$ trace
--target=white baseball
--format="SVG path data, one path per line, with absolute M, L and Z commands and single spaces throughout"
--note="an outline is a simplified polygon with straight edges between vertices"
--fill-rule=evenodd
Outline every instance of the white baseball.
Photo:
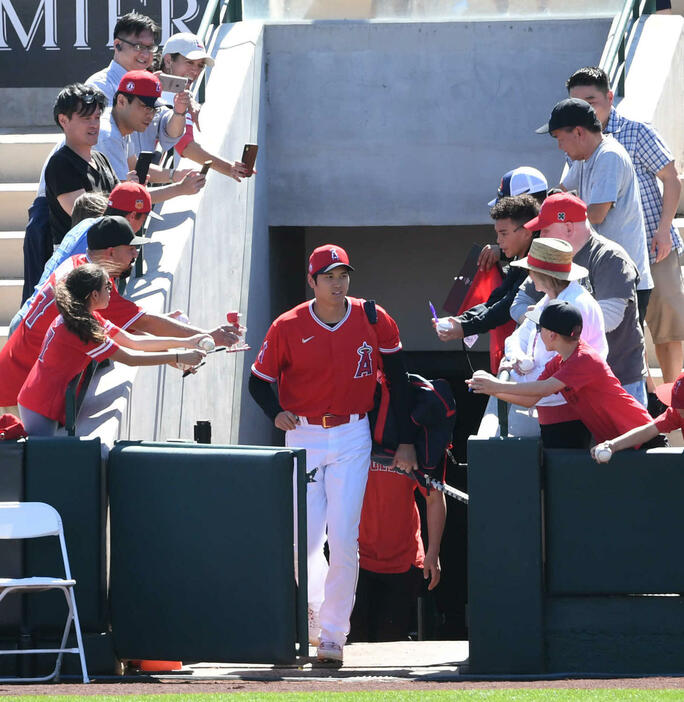
M 598 463 L 606 463 L 610 460 L 612 456 L 612 452 L 610 448 L 603 446 L 604 447 L 597 448 L 595 452 L 595 456 Z
M 450 331 L 453 327 L 452 322 L 447 319 L 440 319 L 437 324 L 437 330 L 445 332 L 446 331 Z
M 205 337 L 200 340 L 199 344 L 200 348 L 207 352 L 213 351 L 215 348 L 215 344 L 214 340 L 210 337 Z
M 526 373 L 533 369 L 535 364 L 534 360 L 528 357 L 520 359 L 519 364 L 520 371 Z

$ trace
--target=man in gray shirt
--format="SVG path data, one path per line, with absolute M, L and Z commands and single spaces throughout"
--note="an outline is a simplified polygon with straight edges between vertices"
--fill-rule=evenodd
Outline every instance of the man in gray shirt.
M 573 262 L 588 269 L 588 277 L 580 281 L 596 299 L 603 313 L 609 350 L 607 362 L 625 389 L 645 406 L 647 402 L 645 383 L 644 340 L 638 318 L 636 284 L 638 277 L 635 266 L 623 248 L 618 244 L 596 233 L 592 228 L 587 218 L 587 206 L 582 200 L 568 193 L 562 193 L 549 197 L 544 201 L 539 216 L 524 225 L 529 230 L 540 230 L 540 237 L 551 237 L 563 239 L 572 245 L 574 253 Z M 521 287 L 511 307 L 511 315 L 515 320 L 525 313 L 530 304 L 534 304 L 534 286 L 529 278 Z
M 562 180 L 561 187 L 565 190 L 575 190 L 587 206 L 588 221 L 598 233 L 620 244 L 627 252 L 639 271 L 639 278 L 637 286 L 640 318 L 643 322 L 653 282 L 650 271 L 645 226 L 640 200 L 638 181 L 629 155 L 615 139 L 602 133 L 602 126 L 593 108 L 585 100 L 570 98 L 556 104 L 548 124 L 538 129 L 538 133 L 548 132 L 558 140 L 558 146 L 573 161 Z

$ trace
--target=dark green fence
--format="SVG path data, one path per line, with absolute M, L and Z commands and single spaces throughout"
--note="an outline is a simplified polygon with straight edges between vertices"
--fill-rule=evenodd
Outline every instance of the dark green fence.
M 609 673 L 613 674 L 684 673 L 684 567 L 680 545 L 684 522 L 681 500 L 684 491 L 684 457 L 680 449 L 663 449 L 647 452 L 627 451 L 617 454 L 608 465 L 598 465 L 583 451 L 542 451 L 537 439 L 469 440 L 469 608 L 471 672 L 481 674 Z
M 305 451 L 280 448 L 122 442 L 110 454 L 106 481 L 99 440 L 34 438 L 24 442 L 0 442 L 0 501 L 44 501 L 54 506 L 62 516 L 72 572 L 77 581 L 76 593 L 89 671 L 95 674 L 116 673 L 119 659 L 292 663 L 298 654 L 308 655 L 306 576 L 306 468 Z M 34 596 L 12 596 L 0 606 L 0 645 L 6 649 L 54 645 L 67 612 L 61 594 L 52 592 Z M 63 575 L 56 539 L 40 539 L 30 543 L 0 541 L 1 576 Z M 0 657 L 0 675 L 31 675 L 46 668 L 49 657 Z M 106 500 L 110 501 L 111 550 L 106 552 Z M 78 673 L 78 661 L 65 657 L 64 674 Z M 294 519 L 293 490 L 304 507 Z M 106 581 L 106 558 L 110 556 L 110 588 L 108 597 Z M 299 553 L 294 553 L 295 528 L 299 534 Z

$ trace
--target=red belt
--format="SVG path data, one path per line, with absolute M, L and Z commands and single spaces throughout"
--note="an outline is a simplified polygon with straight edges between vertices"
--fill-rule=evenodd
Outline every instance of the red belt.
M 325 415 L 313 417 L 306 417 L 307 422 L 308 424 L 319 425 L 325 428 L 331 428 L 346 424 L 351 421 L 352 417 L 351 415 L 345 415 L 323 414 Z M 358 419 L 361 419 L 365 417 L 365 413 L 358 414 Z

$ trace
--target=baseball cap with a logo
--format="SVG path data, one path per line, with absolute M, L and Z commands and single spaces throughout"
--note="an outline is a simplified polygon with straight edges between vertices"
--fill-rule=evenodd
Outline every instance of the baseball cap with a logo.
M 544 328 L 570 338 L 579 339 L 583 328 L 583 321 L 581 313 L 577 307 L 565 300 L 553 299 L 542 310 L 535 308 L 526 314 L 527 318 Z
M 677 377 L 674 383 L 668 383 L 657 386 L 655 391 L 658 398 L 665 404 L 675 409 L 684 409 L 684 372 Z
M 148 243 L 148 238 L 136 237 L 129 223 L 124 217 L 118 216 L 104 216 L 90 227 L 87 234 L 87 245 L 89 250 L 101 250 L 122 245 L 131 245 L 136 246 Z
M 163 49 L 163 55 L 178 53 L 190 60 L 204 59 L 206 65 L 213 66 L 215 62 L 213 58 L 207 53 L 204 45 L 196 35 L 189 33 L 183 32 L 172 35 L 167 41 Z
M 538 216 L 523 225 L 527 230 L 532 231 L 540 230 L 553 224 L 558 223 L 583 222 L 587 217 L 587 208 L 585 203 L 579 198 L 569 193 L 560 193 L 547 197 L 544 201 Z
M 309 261 L 309 274 L 315 275 L 329 271 L 340 266 L 344 266 L 353 271 L 354 269 L 350 264 L 347 252 L 340 246 L 330 244 L 326 244 L 315 249 L 310 256 Z
M 128 71 L 122 78 L 118 87 L 118 92 L 138 97 L 143 103 L 149 107 L 157 107 L 165 104 L 160 100 L 162 89 L 161 84 L 156 75 L 145 70 Z
M 111 192 L 108 199 L 108 206 L 123 212 L 132 212 L 149 213 L 151 209 L 151 197 L 146 187 L 138 183 L 128 181 L 117 184 Z
M 497 197 L 488 202 L 488 206 L 493 207 L 501 198 L 506 197 L 524 194 L 531 194 L 541 192 L 545 192 L 548 188 L 548 183 L 542 172 L 532 167 L 522 166 L 507 172 L 503 177 L 499 188 L 497 192 Z
M 555 105 L 553 109 L 548 123 L 535 130 L 538 134 L 548 133 L 560 128 L 581 126 L 581 127 L 597 129 L 601 131 L 602 126 L 593 107 L 587 101 L 577 98 L 566 98 Z

